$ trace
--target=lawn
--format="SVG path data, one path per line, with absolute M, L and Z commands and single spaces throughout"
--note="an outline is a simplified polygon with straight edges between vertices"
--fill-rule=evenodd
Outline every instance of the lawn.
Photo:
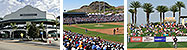
M 106 24 L 80 24 L 76 26 L 87 28 L 90 29 L 107 29 L 112 28 L 123 27 L 123 25 L 118 25 Z
M 117 42 L 124 43 L 124 34 L 112 35 L 110 35 L 98 32 L 93 31 L 89 31 L 86 33 L 85 34 L 85 29 L 82 29 L 74 27 L 66 26 L 64 24 L 63 29 L 66 30 L 71 30 L 72 32 L 76 32 L 77 33 L 86 35 L 90 36 L 94 37 L 92 36 L 98 36 L 102 38 L 100 39 L 103 39 Z
M 130 42 L 128 43 L 127 44 L 127 48 L 173 48 L 174 46 L 173 47 L 173 42 Z M 183 48 L 187 47 L 187 42 L 179 42 L 177 43 L 179 48 Z

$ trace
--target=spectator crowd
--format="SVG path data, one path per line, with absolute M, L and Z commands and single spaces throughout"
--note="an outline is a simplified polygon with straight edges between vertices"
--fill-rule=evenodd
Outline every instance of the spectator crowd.
M 64 23 L 94 23 L 107 22 L 114 22 L 123 21 L 124 20 L 124 16 L 122 15 L 112 15 L 110 16 L 96 16 L 82 17 L 64 17 L 63 19 Z
M 82 35 L 82 34 L 71 32 L 71 30 L 69 31 L 63 31 L 63 42 L 64 50 L 124 50 L 123 46 L 125 45 L 118 43 L 110 42 L 103 40 L 99 37 L 94 36 L 96 37 L 87 37 Z
M 128 27 L 128 35 L 131 36 L 157 36 L 161 37 L 166 36 L 176 36 L 174 35 L 179 36 L 186 36 L 187 34 L 186 35 L 187 30 L 186 32 L 187 28 L 186 26 L 181 24 L 177 24 L 173 22 L 174 23 L 168 23 L 154 24 L 153 23 L 144 25 L 142 24 L 138 26 L 136 26 L 133 24 L 129 24 Z

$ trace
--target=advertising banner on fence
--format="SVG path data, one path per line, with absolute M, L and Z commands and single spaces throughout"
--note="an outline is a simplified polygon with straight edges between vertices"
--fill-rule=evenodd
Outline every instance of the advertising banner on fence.
M 177 42 L 187 42 L 187 36 L 178 36 L 176 37 L 178 39 Z M 175 37 L 166 37 L 166 42 L 173 42 L 173 38 L 175 38 Z
M 143 37 L 142 43 L 143 42 L 154 42 L 154 37 Z
M 173 42 L 173 38 L 175 37 L 166 37 L 166 42 Z
M 142 37 L 131 37 L 130 40 L 130 42 L 142 42 Z
M 177 36 L 178 41 L 176 42 L 187 42 L 187 37 L 185 36 Z
M 154 42 L 166 42 L 166 37 L 154 37 Z

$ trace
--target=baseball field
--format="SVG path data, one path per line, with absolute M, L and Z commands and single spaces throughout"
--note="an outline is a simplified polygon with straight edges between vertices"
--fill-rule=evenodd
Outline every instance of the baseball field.
M 178 43 L 178 47 L 179 48 L 175 49 L 172 42 L 128 42 L 127 45 L 128 50 L 167 50 L 165 49 L 170 50 L 187 50 L 187 42 L 178 42 L 177 45 Z
M 63 25 L 63 29 L 69 31 L 67 30 L 71 30 L 71 31 L 76 33 L 83 34 L 85 36 L 90 36 L 95 37 L 93 36 L 98 36 L 102 39 L 106 40 L 107 41 L 120 43 L 124 43 L 124 28 L 123 24 L 124 26 L 123 22 L 111 22 L 109 23 L 95 23 L 81 24 L 77 24 L 67 25 Z M 117 34 L 115 35 L 113 35 L 113 29 L 117 29 L 115 28 L 119 28 L 119 31 L 115 33 Z M 85 33 L 85 29 L 89 30 L 87 31 L 89 32 Z

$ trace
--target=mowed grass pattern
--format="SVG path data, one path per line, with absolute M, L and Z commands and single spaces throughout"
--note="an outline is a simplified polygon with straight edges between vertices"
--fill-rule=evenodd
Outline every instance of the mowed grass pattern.
M 127 42 L 127 47 L 130 48 L 174 48 L 173 43 L 174 42 L 129 42 L 128 44 Z M 187 42 L 179 42 L 177 43 L 179 48 L 183 48 L 187 47 Z
M 89 31 L 86 33 L 85 34 L 85 29 L 82 29 L 74 27 L 67 26 L 63 26 L 63 29 L 69 31 L 67 30 L 71 30 L 73 32 L 86 35 L 94 37 L 94 36 L 98 36 L 102 39 L 108 40 L 116 42 L 124 43 L 124 34 L 112 35 L 110 35 L 98 32 L 93 31 Z
M 87 28 L 90 29 L 108 29 L 112 28 L 123 27 L 123 25 L 118 25 L 106 24 L 81 24 L 76 26 Z M 95 27 L 99 25 L 100 25 L 102 27 Z

